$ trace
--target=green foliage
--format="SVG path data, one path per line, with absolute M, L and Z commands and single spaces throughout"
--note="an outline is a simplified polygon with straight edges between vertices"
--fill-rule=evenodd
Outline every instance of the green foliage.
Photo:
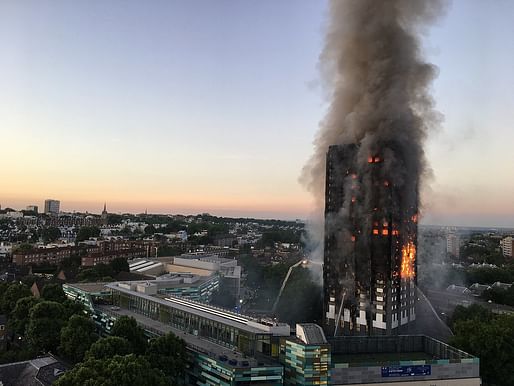
M 130 354 L 132 349 L 131 345 L 126 339 L 116 336 L 110 336 L 108 337 L 102 338 L 92 344 L 88 351 L 86 352 L 85 357 L 87 359 L 106 359 L 119 355 L 121 356 Z
M 36 357 L 38 353 L 34 352 L 30 347 L 17 348 L 11 347 L 5 351 L 0 351 L 0 364 L 4 364 L 23 361 L 32 359 Z
M 273 247 L 275 243 L 279 242 L 286 243 L 300 243 L 301 239 L 301 232 L 297 231 L 277 229 L 272 230 L 263 232 L 261 239 L 257 242 L 257 248 L 269 247 Z
M 66 326 L 62 328 L 60 336 L 60 343 L 59 350 L 69 361 L 76 363 L 83 360 L 85 353 L 98 338 L 98 336 L 95 331 L 96 330 L 94 322 L 90 318 L 79 315 L 73 315 L 69 320 Z
M 122 316 L 117 319 L 111 331 L 111 335 L 125 338 L 131 345 L 132 351 L 138 354 L 142 354 L 145 352 L 147 345 L 147 339 L 145 335 L 144 330 L 137 324 L 136 320 L 132 317 Z
M 115 274 L 116 274 L 123 271 L 124 272 L 130 272 L 129 265 L 126 258 L 119 257 L 112 260 L 109 264 L 114 273 Z
M 98 264 L 93 267 L 85 269 L 79 272 L 76 278 L 80 281 L 92 282 L 101 280 L 103 278 L 108 278 L 112 281 L 115 274 L 114 270 L 113 270 L 111 265 L 107 264 Z
M 90 359 L 78 365 L 74 368 L 66 373 L 53 384 L 56 386 L 74 386 L 78 385 L 89 386 L 160 386 L 171 385 L 165 376 L 160 370 L 152 368 L 151 364 L 143 357 L 131 354 L 124 356 L 115 356 L 111 358 L 102 360 Z
M 4 314 L 10 314 L 14 309 L 18 300 L 25 297 L 31 296 L 32 294 L 28 286 L 18 283 L 12 283 L 5 287 L 3 292 L 0 287 L 0 291 L 2 291 L 0 299 L 0 312 Z
M 476 320 L 480 322 L 488 322 L 492 320 L 493 316 L 492 312 L 482 306 L 478 304 L 473 304 L 467 307 L 463 306 L 457 306 L 454 311 L 452 317 L 450 325 L 451 327 L 455 326 L 458 322 L 462 321 L 471 320 Z
M 173 233 L 177 232 L 181 230 L 187 230 L 187 224 L 183 223 L 185 222 L 173 221 L 171 221 L 167 223 L 167 225 L 162 230 L 163 233 Z
M 21 244 L 15 248 L 14 247 L 14 251 L 19 252 L 26 252 L 32 250 L 33 248 L 32 244 L 28 243 L 23 243 Z
M 41 232 L 41 236 L 44 243 L 50 243 L 56 241 L 61 235 L 59 228 L 55 227 L 46 227 L 48 228 L 44 228 Z
M 477 233 L 472 235 L 468 241 L 460 248 L 460 255 L 468 260 L 480 263 L 485 262 L 489 264 L 501 265 L 505 263 L 505 259 L 500 250 L 497 239 L 485 234 Z
M 503 304 L 511 306 L 514 306 L 514 285 L 507 289 L 495 288 L 489 289 L 491 290 L 484 291 L 482 297 L 487 300 L 491 300 L 495 303 L 499 304 Z
M 171 246 L 166 245 L 164 246 L 160 246 L 158 249 L 158 257 L 167 256 L 175 256 L 179 255 L 185 251 L 180 247 L 171 245 Z
M 43 288 L 42 295 L 41 295 L 44 300 L 58 302 L 58 303 L 62 303 L 67 299 L 61 284 L 53 283 L 47 283 Z
M 171 333 L 152 340 L 150 342 L 146 352 L 146 356 L 152 365 L 162 370 L 167 375 L 176 380 L 180 379 L 183 375 L 187 360 L 186 355 L 186 345 L 184 341 Z
M 92 237 L 99 237 L 100 235 L 100 230 L 98 227 L 92 226 L 82 226 L 77 233 L 76 240 L 76 242 L 87 240 Z
M 510 283 L 514 282 L 514 273 L 511 269 L 497 268 L 472 268 L 467 270 L 466 275 L 468 284 L 478 283 L 483 284 L 492 284 L 498 281 L 506 283 Z
M 107 264 L 98 264 L 93 267 L 88 268 L 81 270 L 78 274 L 76 278 L 79 281 L 91 282 L 100 281 L 112 281 L 115 275 L 122 271 L 129 272 L 129 268 L 128 264 L 127 259 L 123 258 L 117 258 Z
M 107 219 L 107 223 L 110 225 L 114 225 L 121 224 L 122 220 L 123 220 L 123 216 L 116 214 L 108 214 Z
M 66 321 L 66 316 L 65 307 L 57 302 L 49 301 L 42 301 L 31 308 L 29 316 L 30 318 L 27 328 L 26 336 L 28 341 L 35 350 L 42 351 L 55 351 L 59 344 L 60 340 L 60 332 Z
M 82 304 L 69 299 L 67 299 L 63 302 L 62 303 L 63 308 L 64 306 L 65 318 L 66 320 L 70 318 L 73 315 L 84 315 L 84 307 Z
M 470 353 L 480 358 L 480 373 L 486 385 L 508 386 L 514 384 L 514 315 L 498 315 L 489 320 L 482 320 L 478 318 L 465 319 L 461 319 L 455 322 L 454 330 L 455 336 L 451 339 L 450 343 L 458 348 Z
M 9 317 L 9 326 L 12 331 L 20 335 L 24 335 L 29 321 L 30 310 L 37 304 L 39 303 L 39 300 L 32 296 L 28 296 L 17 300 L 14 310 L 11 313 Z
M 152 225 L 151 224 L 147 226 L 146 226 L 144 230 L 145 235 L 152 235 L 156 232 L 156 228 Z

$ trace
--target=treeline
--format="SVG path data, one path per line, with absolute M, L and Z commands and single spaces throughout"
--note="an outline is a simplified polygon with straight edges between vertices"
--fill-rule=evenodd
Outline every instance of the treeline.
M 123 316 L 115 321 L 110 336 L 99 338 L 91 328 L 95 324 L 88 318 L 88 325 L 84 325 L 85 319 L 74 318 L 73 329 L 64 330 L 61 336 L 66 339 L 62 350 L 67 354 L 67 358 L 76 363 L 75 367 L 63 375 L 55 384 L 56 386 L 95 385 L 116 386 L 120 385 L 127 386 L 137 385 L 144 386 L 169 386 L 179 384 L 184 377 L 187 358 L 185 342 L 171 333 L 148 341 L 144 331 L 137 323 L 134 318 Z
M 507 386 L 514 385 L 514 315 L 510 314 L 495 315 L 483 307 L 475 304 L 468 307 L 459 306 L 455 309 L 451 323 L 455 335 L 451 339 L 450 344 L 462 350 L 480 358 L 480 373 L 484 385 Z
M 101 263 L 89 268 L 82 268 L 78 273 L 75 279 L 82 282 L 111 281 L 114 281 L 115 276 L 122 272 L 128 272 L 130 271 L 128 262 L 126 258 L 119 257 L 114 259 L 110 262 L 106 264 Z
M 28 285 L 21 283 L 0 283 L 0 312 L 7 316 L 7 340 L 4 351 L 0 353 L 0 362 L 4 363 L 29 359 L 43 352 L 60 352 L 61 343 L 61 330 L 68 325 L 68 321 L 75 316 L 83 317 L 84 312 L 81 305 L 67 299 L 60 284 L 54 283 L 48 283 L 44 285 L 40 299 L 33 296 Z
M 269 247 L 273 247 L 277 242 L 286 243 L 293 243 L 297 244 L 301 243 L 302 239 L 302 235 L 303 231 L 297 230 L 285 230 L 276 228 L 271 230 L 263 232 L 261 238 L 258 242 L 256 246 L 258 248 Z
M 60 284 L 48 283 L 43 288 L 41 298 L 33 297 L 28 285 L 17 283 L 10 284 L 0 283 L 0 311 L 8 317 L 7 329 L 9 334 L 5 350 L 0 352 L 0 364 L 30 359 L 42 354 L 53 353 L 75 366 L 58 379 L 55 385 L 60 386 L 89 384 L 110 386 L 121 385 L 174 385 L 182 379 L 186 365 L 186 348 L 184 341 L 171 334 L 148 340 L 143 329 L 137 325 L 135 319 L 124 316 L 116 320 L 111 332 L 111 336 L 101 337 L 94 322 L 86 314 L 82 305 L 67 299 Z

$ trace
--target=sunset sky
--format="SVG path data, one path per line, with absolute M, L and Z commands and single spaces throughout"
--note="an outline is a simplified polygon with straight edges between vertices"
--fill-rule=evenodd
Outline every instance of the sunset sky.
M 42 207 L 44 198 L 61 199 L 61 209 L 100 212 L 106 200 L 109 212 L 134 212 L 187 213 L 208 212 L 219 215 L 285 218 L 306 218 L 312 209 L 311 197 L 297 181 L 303 166 L 312 152 L 312 141 L 328 106 L 320 84 L 317 63 L 323 43 L 323 30 L 328 12 L 325 0 L 271 0 L 81 1 L 33 1 L 1 0 L 0 5 L 0 205 L 20 209 L 32 203 Z M 446 117 L 439 131 L 432 134 L 426 148 L 434 176 L 423 196 L 425 224 L 514 226 L 514 1 L 454 0 L 445 15 L 424 37 L 425 55 L 441 71 L 432 90 L 438 109 Z

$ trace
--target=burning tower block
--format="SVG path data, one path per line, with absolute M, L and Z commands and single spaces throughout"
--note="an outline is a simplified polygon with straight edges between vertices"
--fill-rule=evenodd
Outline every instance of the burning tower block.
M 330 146 L 327 156 L 326 169 L 324 274 L 324 295 L 323 328 L 328 336 L 349 335 L 391 335 L 406 331 L 405 327 L 415 320 L 416 280 L 417 273 L 416 254 L 418 198 L 418 177 L 410 179 L 404 176 L 418 176 L 419 173 L 409 173 L 408 166 L 387 146 L 381 147 L 382 151 L 370 152 L 370 146 L 346 145 Z

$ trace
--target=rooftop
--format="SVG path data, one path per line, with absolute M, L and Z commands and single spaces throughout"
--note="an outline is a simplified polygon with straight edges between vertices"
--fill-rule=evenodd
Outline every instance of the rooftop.
M 51 356 L 46 356 L 27 361 L 11 363 L 0 365 L 0 383 L 6 386 L 39 386 L 43 385 L 48 386 L 52 384 L 55 380 L 67 370 L 67 366 Z
M 92 293 L 96 293 L 103 292 L 107 291 L 106 286 L 109 283 L 105 282 L 99 282 L 97 283 L 67 283 L 64 285 L 71 287 L 73 287 L 86 292 Z
M 150 300 L 157 303 L 189 313 L 193 314 L 249 332 L 257 334 L 265 334 L 274 333 L 278 335 L 284 335 L 286 330 L 289 336 L 289 324 L 264 321 L 253 318 L 232 312 L 227 310 L 202 303 L 184 299 L 179 297 L 175 297 L 169 296 L 163 299 L 121 287 L 119 282 L 105 284 L 110 289 L 122 292 L 131 295 Z
M 139 324 L 148 331 L 157 335 L 163 335 L 170 332 L 183 339 L 190 348 L 213 358 L 218 358 L 225 355 L 230 360 L 232 359 L 237 361 L 237 365 L 226 362 L 227 366 L 236 367 L 255 367 L 262 364 L 261 359 L 257 360 L 253 357 L 249 357 L 240 352 L 215 343 L 204 338 L 199 337 L 182 331 L 169 325 L 160 322 L 131 311 L 124 309 L 114 310 L 109 306 L 98 306 L 102 311 L 115 317 L 124 316 L 134 317 Z M 248 362 L 248 366 L 243 366 L 243 362 Z M 268 363 L 274 365 L 276 364 Z
M 430 337 L 423 335 L 396 335 L 394 336 L 366 336 L 362 337 L 352 336 L 348 336 L 333 338 L 328 338 L 332 348 L 332 363 L 337 366 L 337 364 L 345 364 L 350 366 L 389 365 L 404 365 L 413 364 L 410 362 L 419 362 L 416 364 L 423 364 L 436 363 L 440 361 L 455 363 L 462 362 L 474 362 L 479 360 L 471 355 Z

